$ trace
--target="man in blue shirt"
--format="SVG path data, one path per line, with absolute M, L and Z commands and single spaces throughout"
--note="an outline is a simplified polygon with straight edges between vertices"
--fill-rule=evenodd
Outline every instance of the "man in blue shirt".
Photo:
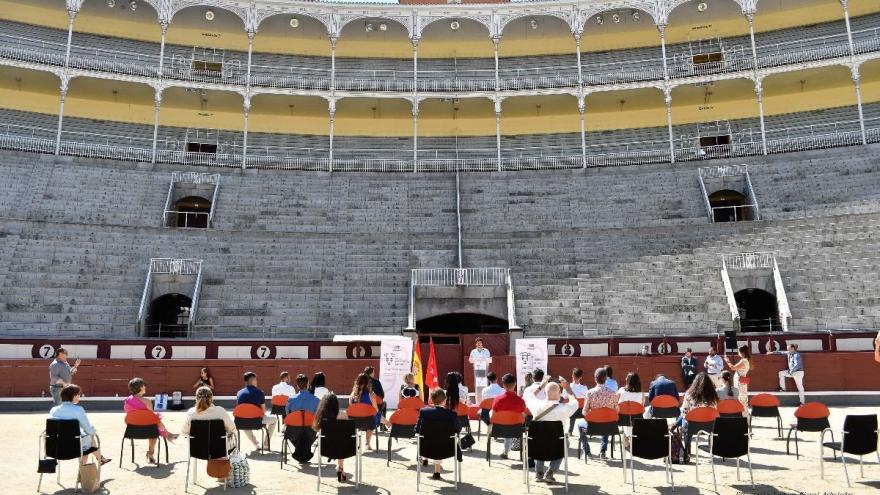
M 779 387 L 777 391 L 785 391 L 785 382 L 786 378 L 792 378 L 798 391 L 800 404 L 805 404 L 805 397 L 803 381 L 805 372 L 802 355 L 798 352 L 798 348 L 797 344 L 789 344 L 786 351 L 768 351 L 768 354 L 787 354 L 787 360 L 788 368 L 778 372 L 779 382 Z
M 274 416 L 266 414 L 265 395 L 263 391 L 257 386 L 257 375 L 253 372 L 248 371 L 242 376 L 246 386 L 237 392 L 237 404 L 252 404 L 260 408 L 264 412 L 262 420 L 264 425 L 271 431 L 278 419 Z M 261 444 L 257 440 L 252 430 L 243 430 L 245 434 L 251 441 L 255 445 L 258 450 L 262 450 Z
M 649 404 L 655 397 L 662 395 L 668 395 L 673 397 L 677 400 L 679 400 L 679 394 L 675 382 L 668 379 L 664 374 L 658 374 L 653 382 L 651 382 L 648 392 L 648 400 Z M 648 406 L 645 416 L 650 418 L 652 415 L 652 408 Z
M 308 390 L 308 377 L 303 374 L 299 374 L 296 378 L 296 384 L 297 392 L 289 398 L 286 408 L 286 413 L 289 414 L 294 411 L 306 411 L 315 414 L 320 400 Z

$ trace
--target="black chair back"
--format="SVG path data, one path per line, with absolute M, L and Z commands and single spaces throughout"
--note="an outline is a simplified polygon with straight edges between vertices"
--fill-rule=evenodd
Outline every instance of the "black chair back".
M 319 433 L 322 437 L 320 456 L 332 459 L 344 459 L 356 456 L 357 446 L 357 426 L 354 420 L 325 419 L 321 421 L 321 430 Z
M 847 415 L 844 422 L 843 452 L 854 455 L 864 455 L 877 451 L 878 445 L 878 419 L 876 414 L 872 415 Z
M 565 452 L 564 427 L 560 421 L 534 421 L 530 423 L 528 430 L 528 449 L 529 457 L 536 460 L 547 461 L 551 461 L 564 458 Z
M 651 407 L 651 414 L 652 418 L 671 419 L 678 418 L 681 414 L 680 408 L 676 407 Z
M 749 446 L 748 425 L 748 420 L 743 417 L 720 417 L 715 420 L 714 433 L 714 437 L 712 447 L 712 453 L 716 456 L 724 458 L 737 458 L 747 455 Z
M 262 418 L 243 418 L 235 417 L 234 420 L 235 425 L 238 430 L 261 430 L 264 426 Z
M 637 457 L 650 460 L 663 458 L 669 455 L 669 434 L 666 420 L 655 418 L 653 419 L 633 419 L 632 425 L 633 429 L 632 434 L 631 448 L 633 457 Z
M 827 428 L 830 428 L 830 424 L 828 418 L 797 418 L 796 430 L 803 432 L 820 432 Z
M 224 421 L 220 419 L 214 419 L 210 420 L 192 420 L 191 423 L 189 437 L 189 449 L 191 457 L 204 460 L 218 459 L 227 457 L 227 434 Z
M 751 416 L 756 417 L 779 417 L 780 415 L 779 410 L 777 406 L 759 406 L 751 405 Z
M 396 424 L 392 424 L 389 431 L 389 435 L 394 438 L 414 438 L 415 434 L 415 425 Z
M 46 419 L 46 428 L 45 447 L 46 457 L 61 460 L 68 460 L 78 458 L 82 456 L 81 447 L 81 433 L 79 421 L 75 419 Z
M 148 439 L 159 438 L 160 434 L 158 425 L 127 425 L 124 434 L 124 438 L 131 439 Z
M 455 445 L 452 437 L 458 433 L 459 427 L 457 421 L 431 421 L 421 420 L 419 432 L 421 437 L 419 445 L 419 456 L 434 460 L 440 460 L 450 458 L 456 455 Z
M 615 435 L 620 434 L 619 425 L 619 416 L 618 421 L 605 423 L 587 422 L 586 435 L 590 436 L 609 435 Z

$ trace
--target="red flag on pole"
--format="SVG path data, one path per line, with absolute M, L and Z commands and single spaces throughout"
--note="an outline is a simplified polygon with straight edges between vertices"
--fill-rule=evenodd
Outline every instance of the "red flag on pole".
M 425 380 L 428 390 L 439 388 L 439 383 L 435 347 L 433 343 L 433 339 L 431 337 L 429 349 L 429 358 L 427 364 Z

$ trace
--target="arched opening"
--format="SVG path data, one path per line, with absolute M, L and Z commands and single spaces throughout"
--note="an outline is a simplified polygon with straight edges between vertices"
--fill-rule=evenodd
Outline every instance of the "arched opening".
M 473 313 L 448 313 L 427 318 L 417 321 L 416 328 L 419 333 L 449 334 L 500 333 L 507 332 L 508 328 L 507 320 L 483 314 Z
M 731 222 L 747 220 L 749 215 L 749 209 L 743 207 L 746 203 L 746 198 L 742 193 L 733 190 L 725 189 L 713 193 L 708 197 L 713 214 L 714 222 Z
M 177 293 L 160 295 L 150 303 L 146 329 L 146 336 L 151 337 L 162 337 L 166 338 L 177 337 L 186 337 L 190 318 L 190 312 L 192 304 L 192 299 L 185 295 Z
M 186 228 L 208 228 L 209 218 L 211 210 L 211 201 L 202 197 L 194 196 L 188 196 L 178 200 L 175 204 L 176 218 L 176 226 Z
M 747 288 L 735 293 L 734 296 L 740 316 L 741 327 L 741 331 L 746 332 L 768 332 L 781 329 L 778 318 L 777 299 L 775 295 L 763 290 L 755 288 Z

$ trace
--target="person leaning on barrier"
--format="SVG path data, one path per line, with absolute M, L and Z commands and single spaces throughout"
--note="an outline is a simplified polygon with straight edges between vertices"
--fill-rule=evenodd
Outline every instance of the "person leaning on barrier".
M 432 391 L 430 395 L 431 405 L 425 407 L 420 409 L 418 421 L 415 428 L 416 433 L 420 433 L 422 424 L 426 421 L 435 422 L 443 421 L 453 423 L 457 431 L 460 430 L 456 410 L 446 407 L 448 398 L 446 392 L 439 388 Z M 435 459 L 432 479 L 441 480 L 441 461 Z M 424 458 L 421 461 L 423 466 L 427 466 L 429 460 Z
M 559 377 L 559 383 L 550 382 L 548 377 L 544 377 L 540 389 L 543 389 L 546 399 L 538 398 L 538 389 L 533 390 L 532 395 L 524 398 L 527 406 L 533 415 L 532 422 L 542 422 L 557 421 L 562 423 L 564 430 L 570 418 L 578 408 L 578 404 L 574 397 L 574 393 L 565 378 Z M 550 460 L 545 474 L 545 463 L 541 460 L 535 460 L 536 481 L 551 484 L 555 482 L 554 473 L 558 471 L 563 458 Z M 566 397 L 561 394 L 563 390 L 568 393 Z
M 786 351 L 768 351 L 768 354 L 785 354 L 787 357 L 788 368 L 778 372 L 779 382 L 778 392 L 785 392 L 785 378 L 792 378 L 798 391 L 800 405 L 805 403 L 804 383 L 803 383 L 805 372 L 803 357 L 798 351 L 798 344 L 789 344 Z

